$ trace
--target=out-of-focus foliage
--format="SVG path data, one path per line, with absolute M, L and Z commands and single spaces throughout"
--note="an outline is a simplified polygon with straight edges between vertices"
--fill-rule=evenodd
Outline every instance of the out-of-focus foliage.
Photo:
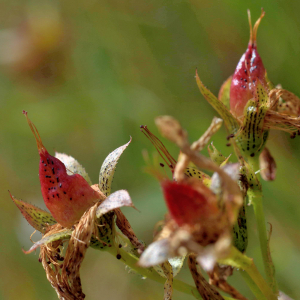
M 22 113 L 23 109 L 27 110 L 37 127 L 48 150 L 67 153 L 81 162 L 93 181 L 97 183 L 101 163 L 108 153 L 132 137 L 132 142 L 119 162 L 112 190 L 127 189 L 140 212 L 128 209 L 123 210 L 139 237 L 149 243 L 152 239 L 152 231 L 156 222 L 162 219 L 166 210 L 159 185 L 155 179 L 143 172 L 142 150 L 146 148 L 152 153 L 154 148 L 139 130 L 139 124 L 145 124 L 157 134 L 153 119 L 158 115 L 167 114 L 179 119 L 194 141 L 202 134 L 216 114 L 200 94 L 194 76 L 196 66 L 204 83 L 216 94 L 223 81 L 232 74 L 240 57 L 245 50 L 249 39 L 249 33 L 246 10 L 250 8 L 254 19 L 258 18 L 262 5 L 267 13 L 258 31 L 258 49 L 271 80 L 300 96 L 299 56 L 300 46 L 300 4 L 296 1 L 218 1 L 190 0 L 162 1 L 114 0 L 48 1 L 2 0 L 0 15 L 0 164 L 1 168 L 0 183 L 1 266 L 0 299 L 13 299 L 56 299 L 56 294 L 47 281 L 37 255 L 24 255 L 20 248 L 29 249 L 32 244 L 29 239 L 32 230 L 10 199 L 8 189 L 16 196 L 43 208 L 38 175 L 38 154 L 34 140 Z M 263 182 L 266 217 L 273 226 L 271 247 L 280 289 L 299 300 L 300 254 L 300 172 L 300 139 L 291 140 L 287 134 L 275 132 L 267 144 L 278 164 L 276 182 Z M 162 297 L 163 286 L 128 273 L 122 264 L 106 254 L 89 249 L 82 270 L 83 286 L 88 299 L 142 299 L 158 299 Z M 254 259 L 262 271 L 259 247 L 251 208 L 248 212 L 250 241 L 247 254 Z M 233 150 L 226 146 L 226 134 L 224 128 L 213 139 L 214 145 L 227 157 Z M 254 299 L 237 272 L 231 280 L 241 292 Z M 178 277 L 192 283 L 186 264 Z M 178 154 L 175 146 L 163 141 L 174 156 Z M 188 299 L 185 295 L 175 291 L 174 299 Z M 40 238 L 36 234 L 31 238 L 36 241 Z

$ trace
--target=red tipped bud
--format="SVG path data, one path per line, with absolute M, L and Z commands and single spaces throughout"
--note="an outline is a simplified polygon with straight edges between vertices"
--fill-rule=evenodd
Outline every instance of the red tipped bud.
M 241 58 L 236 68 L 233 76 L 231 85 L 230 90 L 230 104 L 231 112 L 237 117 L 242 117 L 244 108 L 250 98 L 254 98 L 253 93 L 255 90 L 256 83 L 259 81 L 262 85 L 267 87 L 267 83 L 265 77 L 266 72 L 262 61 L 257 51 L 256 39 L 258 26 L 265 13 L 262 11 L 260 18 L 256 22 L 252 30 L 252 28 L 250 12 L 248 11 L 249 22 L 250 28 L 250 40 L 246 51 Z
M 50 155 L 44 146 L 37 130 L 35 126 L 28 117 L 26 112 L 22 111 L 26 116 L 29 125 L 36 139 L 40 157 L 39 171 L 39 175 L 41 186 L 42 196 L 47 207 L 56 221 L 65 227 L 69 227 L 79 220 L 85 211 L 95 203 L 101 199 L 106 198 L 103 194 L 93 189 L 83 177 L 79 174 L 69 175 L 67 173 L 65 165 L 58 159 Z

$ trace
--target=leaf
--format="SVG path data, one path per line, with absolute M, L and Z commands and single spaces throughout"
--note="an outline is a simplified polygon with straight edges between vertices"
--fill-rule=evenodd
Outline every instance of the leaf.
M 41 232 L 41 233 L 45 233 L 47 227 L 56 223 L 57 223 L 50 213 L 24 201 L 20 200 L 16 198 L 10 194 L 11 197 L 13 201 L 19 209 L 24 217 L 33 228 Z
M 69 175 L 78 174 L 82 176 L 89 184 L 90 185 L 92 185 L 92 182 L 85 169 L 76 159 L 71 156 L 67 155 L 67 154 L 55 152 L 55 157 L 59 159 L 62 163 L 63 162 L 66 167 L 68 176 Z
M 168 239 L 161 239 L 150 244 L 143 253 L 140 258 L 138 265 L 146 268 L 158 265 L 164 262 L 172 256 L 170 252 L 170 243 Z
M 97 209 L 96 213 L 96 217 L 99 218 L 103 215 L 111 211 L 124 206 L 133 207 L 135 207 L 134 206 L 130 197 L 129 193 L 125 190 L 120 190 L 115 192 L 109 196 L 101 203 Z
M 213 107 L 219 114 L 224 121 L 230 133 L 236 133 L 238 130 L 240 126 L 239 121 L 235 118 L 224 104 L 219 100 L 204 86 L 199 77 L 197 71 L 196 72 L 196 78 L 197 84 L 200 90 L 200 91 L 205 98 Z
M 116 168 L 116 166 L 120 157 L 124 151 L 128 146 L 132 140 L 130 136 L 130 141 L 124 145 L 116 149 L 107 156 L 102 165 L 100 170 L 99 179 L 99 186 L 101 191 L 107 196 L 110 194 L 111 190 L 111 186 L 113 178 Z
M 64 229 L 61 231 L 45 237 L 39 241 L 34 244 L 28 251 L 22 251 L 26 254 L 28 254 L 32 252 L 40 246 L 43 245 L 59 240 L 69 239 L 71 237 L 72 231 L 71 229 Z
M 232 76 L 230 76 L 222 85 L 218 95 L 218 99 L 229 109 L 230 109 L 230 88 L 232 80 Z

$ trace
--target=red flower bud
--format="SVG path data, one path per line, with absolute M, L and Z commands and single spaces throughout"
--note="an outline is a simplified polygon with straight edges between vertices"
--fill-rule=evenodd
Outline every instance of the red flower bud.
M 257 30 L 261 20 L 265 14 L 263 10 L 260 17 L 256 22 L 252 30 L 250 11 L 248 9 L 248 14 L 250 29 L 250 40 L 246 51 L 241 58 L 236 68 L 233 76 L 231 85 L 230 90 L 230 104 L 231 112 L 237 117 L 241 117 L 245 106 L 250 99 L 254 97 L 252 92 L 255 92 L 255 87 L 258 80 L 262 85 L 267 87 L 267 83 L 265 77 L 265 69 L 262 61 L 257 51 L 256 38 L 257 34 Z
M 93 189 L 83 177 L 79 174 L 69 175 L 67 174 L 65 165 L 58 159 L 50 155 L 44 146 L 35 125 L 31 122 L 27 115 L 27 112 L 23 111 L 26 116 L 29 126 L 35 137 L 37 144 L 40 157 L 39 170 L 39 175 L 41 186 L 42 196 L 47 207 L 56 221 L 65 227 L 69 227 L 79 220 L 85 211 L 95 203 L 101 199 L 106 198 L 103 194 Z

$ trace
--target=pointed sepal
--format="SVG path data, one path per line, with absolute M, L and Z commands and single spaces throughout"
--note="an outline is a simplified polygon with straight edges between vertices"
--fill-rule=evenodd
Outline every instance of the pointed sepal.
M 258 156 L 263 149 L 267 140 L 268 135 L 269 131 L 264 129 L 265 116 L 269 108 L 269 100 L 268 93 L 260 83 L 257 83 L 256 91 L 255 96 L 255 100 L 249 100 L 246 105 L 244 111 L 244 116 L 243 123 L 239 132 L 235 135 L 234 139 L 237 145 L 243 156 L 250 157 Z
M 116 168 L 116 166 L 120 157 L 125 150 L 131 142 L 132 138 L 130 136 L 130 141 L 124 145 L 116 149 L 107 156 L 102 165 L 100 170 L 99 179 L 99 185 L 101 192 L 105 194 L 107 196 L 110 194 L 111 190 L 111 186 L 113 178 Z
M 56 241 L 61 240 L 65 240 L 70 239 L 72 232 L 72 230 L 70 229 L 63 229 L 63 230 L 47 236 L 43 238 L 39 241 L 34 244 L 28 251 L 22 251 L 26 254 L 28 254 L 32 252 L 39 247 L 46 244 Z
M 32 227 L 42 233 L 45 233 L 47 227 L 57 223 L 50 213 L 39 208 L 31 204 L 16 198 L 10 194 L 10 196 L 25 218 Z
M 66 167 L 68 176 L 69 175 L 78 174 L 82 176 L 89 184 L 90 185 L 92 185 L 92 182 L 88 174 L 83 166 L 74 158 L 64 153 L 55 152 L 55 157 L 59 159 L 62 163 L 63 162 Z
M 197 70 L 196 73 L 196 79 L 198 87 L 199 87 L 200 91 L 204 97 L 213 107 L 219 114 L 224 121 L 229 132 L 233 134 L 237 132 L 240 126 L 240 124 L 238 120 L 233 116 L 226 106 L 211 93 L 203 84 L 198 75 Z

